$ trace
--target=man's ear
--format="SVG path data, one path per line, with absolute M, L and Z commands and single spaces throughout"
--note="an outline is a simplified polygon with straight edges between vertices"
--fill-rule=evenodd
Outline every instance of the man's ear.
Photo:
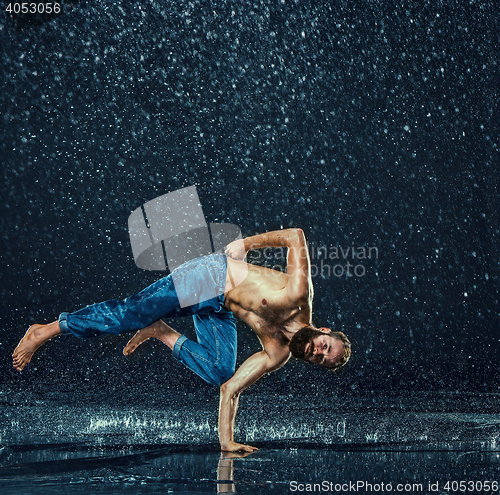
M 321 328 L 318 328 L 318 330 L 324 333 L 330 333 L 333 331 L 329 328 L 323 327 L 319 327 Z

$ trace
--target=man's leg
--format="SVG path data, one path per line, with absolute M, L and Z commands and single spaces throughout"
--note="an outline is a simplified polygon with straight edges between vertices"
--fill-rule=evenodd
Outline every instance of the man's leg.
M 155 338 L 166 344 L 173 352 L 173 357 L 181 362 L 208 383 L 219 386 L 230 378 L 235 371 L 237 352 L 237 341 L 236 322 L 232 312 L 223 307 L 223 296 L 213 300 L 213 307 L 219 306 L 211 312 L 192 315 L 197 336 L 197 342 L 191 341 L 160 320 L 138 331 L 125 347 L 123 353 L 128 356 L 140 345 L 150 338 Z
M 62 313 L 59 318 L 62 334 L 69 333 L 82 338 L 88 338 L 108 333 L 117 334 L 138 330 L 147 327 L 162 318 L 179 317 L 208 312 L 212 310 L 217 299 L 206 294 L 224 294 L 226 258 L 210 256 L 189 261 L 175 270 L 169 275 L 157 281 L 139 293 L 124 300 L 112 300 L 92 305 L 70 314 Z M 189 293 L 197 295 L 198 302 L 186 307 L 181 307 L 180 300 L 184 301 L 189 298 Z
M 122 300 L 111 300 L 91 305 L 72 313 L 62 313 L 59 317 L 59 323 L 63 334 L 72 334 L 81 338 L 91 338 L 106 334 L 120 334 L 140 329 L 150 325 L 165 315 L 176 312 L 179 308 L 179 303 L 171 275 L 169 275 L 152 284 L 137 294 Z
M 201 314 L 193 316 L 194 323 L 197 336 L 197 342 L 193 342 L 182 335 L 176 340 L 173 350 L 173 357 L 181 362 L 207 382 L 216 386 L 220 386 L 233 376 L 235 371 L 237 352 L 237 339 L 236 322 L 232 312 L 227 310 L 223 305 L 223 298 L 221 302 L 220 311 L 207 314 Z
M 20 372 L 30 361 L 34 353 L 39 347 L 50 339 L 60 334 L 72 334 L 78 337 L 85 338 L 95 337 L 106 333 L 119 334 L 147 327 L 166 314 L 180 312 L 179 303 L 172 279 L 170 275 L 157 281 L 139 293 L 124 300 L 112 300 L 88 306 L 73 313 L 63 313 L 59 316 L 59 320 L 47 325 L 36 324 L 31 326 L 14 351 L 13 356 L 13 367 Z
M 175 343 L 181 334 L 172 328 L 163 321 L 159 320 L 142 329 L 138 330 L 134 336 L 128 342 L 123 351 L 123 355 L 129 355 L 133 353 L 139 345 L 151 338 L 156 338 L 173 350 Z
M 224 290 L 226 261 L 220 257 L 206 257 L 191 261 L 180 267 L 168 276 L 161 279 L 139 293 L 124 300 L 112 300 L 88 306 L 73 313 L 61 313 L 59 321 L 48 325 L 32 325 L 13 353 L 14 367 L 20 371 L 29 363 L 34 352 L 45 342 L 59 333 L 72 334 L 81 338 L 89 338 L 109 333 L 119 334 L 149 327 L 163 317 L 177 317 L 191 315 L 212 310 L 210 301 L 199 297 L 200 303 L 181 309 L 172 276 L 176 275 L 176 283 L 181 289 L 182 294 L 191 291 L 201 292 L 215 286 L 219 292 Z

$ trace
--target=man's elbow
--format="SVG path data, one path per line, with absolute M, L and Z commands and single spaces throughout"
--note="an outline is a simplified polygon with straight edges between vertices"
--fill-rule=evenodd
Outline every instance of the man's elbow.
M 220 391 L 221 397 L 228 399 L 232 399 L 237 398 L 241 394 L 241 390 L 240 390 L 231 383 L 231 380 L 228 380 L 220 386 Z
M 295 229 L 290 229 L 292 236 L 292 244 L 294 244 L 297 246 L 305 246 L 306 244 L 305 234 L 301 228 L 293 228 Z

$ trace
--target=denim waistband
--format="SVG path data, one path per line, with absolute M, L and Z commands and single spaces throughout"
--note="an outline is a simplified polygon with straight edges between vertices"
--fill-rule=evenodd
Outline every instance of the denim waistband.
M 227 268 L 227 256 L 223 253 L 217 253 L 190 260 L 174 270 L 171 274 L 175 287 L 179 301 L 180 307 L 183 308 L 224 295 L 225 291 Z

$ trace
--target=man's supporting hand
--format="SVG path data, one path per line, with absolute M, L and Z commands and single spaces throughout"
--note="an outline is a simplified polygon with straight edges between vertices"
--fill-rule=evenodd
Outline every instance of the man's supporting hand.
M 221 450 L 226 451 L 240 451 L 253 452 L 256 448 L 234 442 L 234 429 L 235 419 L 239 401 L 240 394 L 247 388 L 265 374 L 275 370 L 284 365 L 290 356 L 288 348 L 284 349 L 280 347 L 272 351 L 271 356 L 264 350 L 250 356 L 238 369 L 231 379 L 222 385 L 220 389 L 219 422 L 219 435 Z
M 259 449 L 258 448 L 251 446 L 237 443 L 233 442 L 230 442 L 226 445 L 221 445 L 221 450 L 225 452 L 246 452 L 250 453 L 255 451 Z

